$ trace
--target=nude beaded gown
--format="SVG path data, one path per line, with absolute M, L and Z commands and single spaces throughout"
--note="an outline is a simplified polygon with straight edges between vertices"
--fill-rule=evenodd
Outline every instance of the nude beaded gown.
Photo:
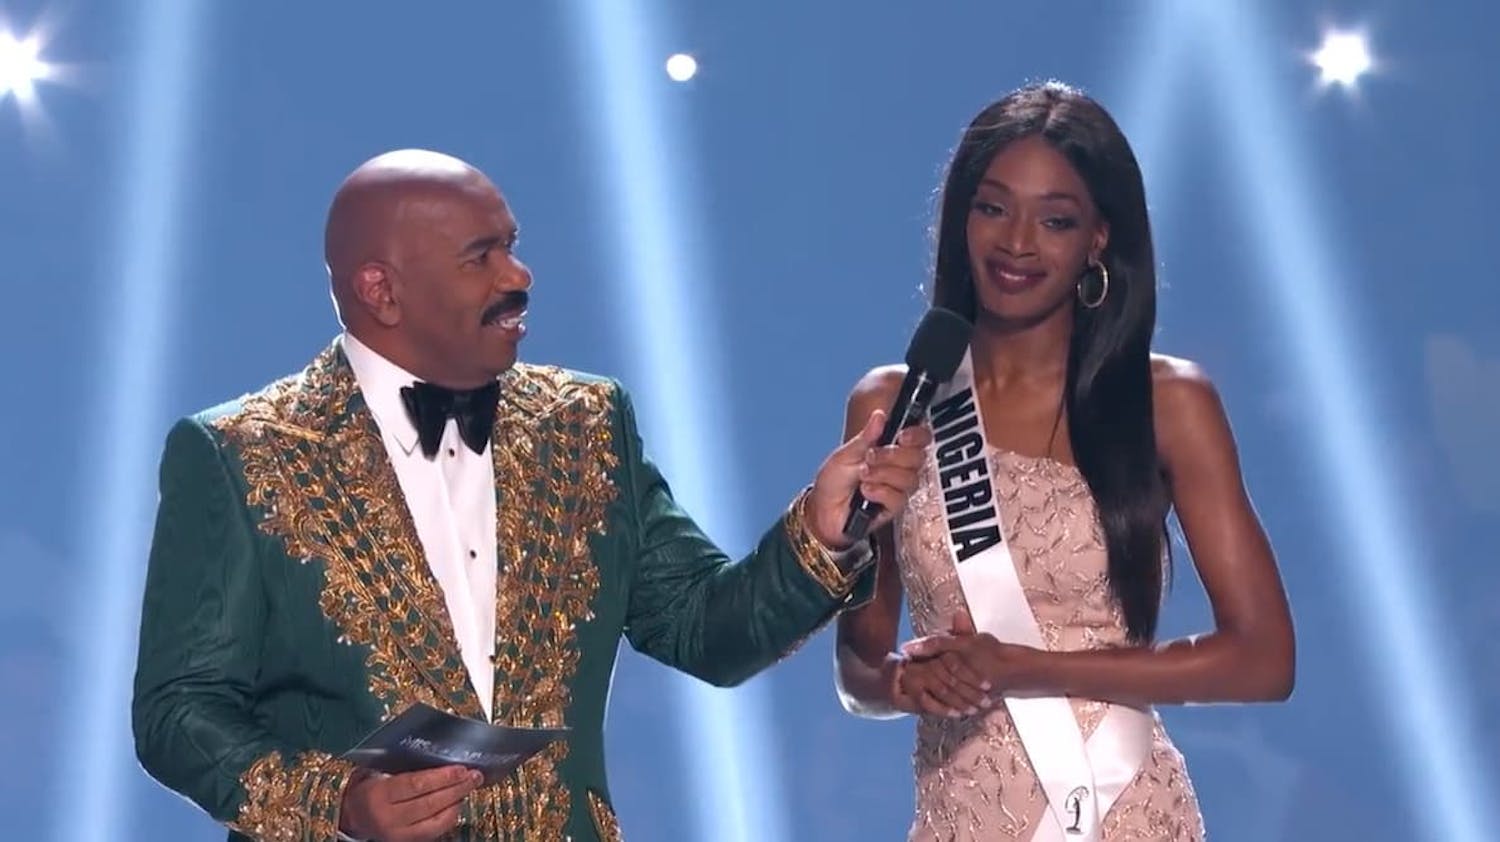
M 1109 594 L 1106 576 L 1107 558 L 1093 500 L 1077 468 L 1049 459 L 1024 456 L 991 448 L 988 457 L 1014 563 L 1047 647 L 1052 650 L 1100 649 L 1127 645 L 1124 617 Z M 1003 704 L 968 718 L 922 717 L 918 722 L 914 765 L 916 789 L 915 817 L 908 835 L 912 842 L 1030 839 L 1046 808 L 1046 798 Z M 898 558 L 914 630 L 918 636 L 946 632 L 963 599 L 946 540 L 942 496 L 930 459 L 917 489 L 903 513 L 897 529 Z M 1203 839 L 1202 816 L 1183 760 L 1158 721 L 1151 757 L 1103 819 L 1103 838 L 1109 842 Z M 1072 706 L 1086 739 L 1105 715 L 1107 703 L 1074 698 Z

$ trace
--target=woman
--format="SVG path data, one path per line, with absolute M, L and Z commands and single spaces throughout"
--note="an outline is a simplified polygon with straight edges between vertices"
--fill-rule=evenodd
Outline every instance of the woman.
M 1128 142 L 1103 107 L 1071 87 L 1051 82 L 1020 89 L 982 111 L 965 131 L 948 169 L 940 204 L 933 300 L 974 320 L 974 332 L 964 369 L 933 406 L 934 456 L 899 522 L 874 536 L 881 565 L 877 597 L 838 621 L 838 684 L 845 709 L 870 718 L 920 713 L 915 756 L 916 812 L 910 839 L 1126 840 L 1200 839 L 1202 820 L 1185 764 L 1149 707 L 1154 704 L 1284 700 L 1294 685 L 1294 640 L 1290 614 L 1271 548 L 1243 487 L 1234 441 L 1216 390 L 1196 365 L 1150 352 L 1155 316 L 1154 259 L 1142 179 Z M 1154 640 L 1169 559 L 1166 517 L 1174 509 L 1213 607 L 1215 630 L 1161 645 Z M 888 366 L 864 376 L 849 400 L 846 434 L 859 430 L 872 411 L 890 406 L 905 372 Z M 916 640 L 896 648 L 903 592 L 908 593 Z

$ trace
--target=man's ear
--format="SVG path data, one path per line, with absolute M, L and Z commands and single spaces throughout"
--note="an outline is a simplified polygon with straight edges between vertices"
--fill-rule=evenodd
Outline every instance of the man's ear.
M 352 279 L 352 289 L 357 302 L 380 324 L 392 328 L 400 322 L 401 310 L 394 283 L 394 273 L 389 265 L 378 262 L 371 262 L 361 265 L 356 271 Z

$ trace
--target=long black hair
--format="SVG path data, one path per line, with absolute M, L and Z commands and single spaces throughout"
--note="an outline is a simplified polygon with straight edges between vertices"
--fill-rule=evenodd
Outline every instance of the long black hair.
M 1110 591 L 1121 607 L 1131 640 L 1145 643 L 1155 636 L 1164 581 L 1171 564 L 1165 524 L 1171 498 L 1158 456 L 1153 419 L 1150 343 L 1155 326 L 1156 284 L 1154 254 L 1141 172 L 1128 142 L 1111 116 L 1093 99 L 1066 84 L 1050 82 L 1023 87 L 982 110 L 965 130 L 949 165 L 939 201 L 932 303 L 975 318 L 977 302 L 967 240 L 967 222 L 973 197 L 993 157 L 1008 144 L 1023 137 L 1039 136 L 1065 156 L 1083 179 L 1111 233 L 1100 259 L 1108 273 L 1107 293 L 1098 308 L 1074 306 L 1064 399 L 1073 454 L 1095 501 L 1105 539 Z M 1101 292 L 1102 276 L 1090 270 L 1081 281 L 1091 302 Z

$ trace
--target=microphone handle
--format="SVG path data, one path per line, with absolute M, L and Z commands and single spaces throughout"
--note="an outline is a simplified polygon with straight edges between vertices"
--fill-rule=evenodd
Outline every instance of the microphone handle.
M 913 371 L 905 378 L 876 447 L 891 445 L 902 430 L 920 423 L 924 418 L 938 384 L 927 376 L 925 371 Z M 880 504 L 869 500 L 856 488 L 850 511 L 843 528 L 843 533 L 853 544 L 866 537 L 871 524 L 883 509 Z

